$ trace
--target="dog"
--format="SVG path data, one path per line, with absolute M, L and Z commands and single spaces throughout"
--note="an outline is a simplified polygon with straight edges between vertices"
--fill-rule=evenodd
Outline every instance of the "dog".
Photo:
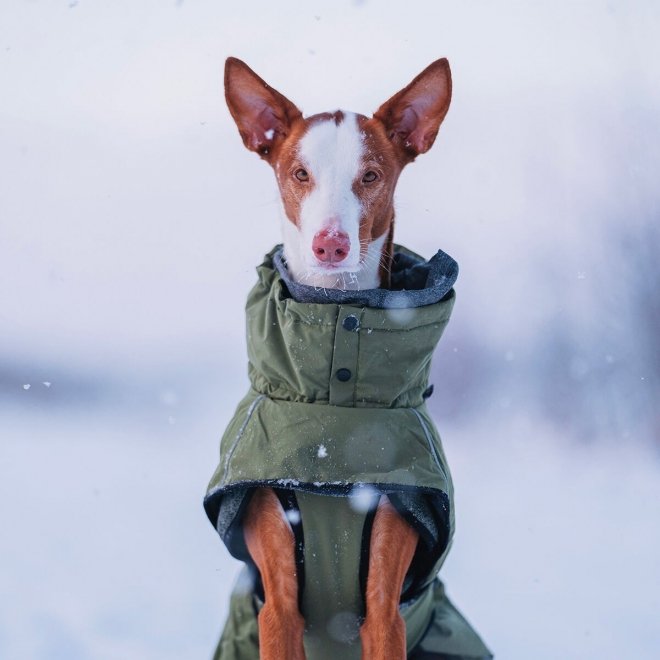
M 372 117 L 339 110 L 305 117 L 297 106 L 259 77 L 241 60 L 229 57 L 225 67 L 226 102 L 245 146 L 272 166 L 281 195 L 283 248 L 269 257 L 248 303 L 248 337 L 252 388 L 223 439 L 221 463 L 204 500 L 209 516 L 234 554 L 250 564 L 258 586 L 248 589 L 249 604 L 240 616 L 233 611 L 215 657 L 232 659 L 258 657 L 267 660 L 360 656 L 372 660 L 445 657 L 442 650 L 420 645 L 441 616 L 448 622 L 455 612 L 434 577 L 448 549 L 453 527 L 452 486 L 437 435 L 422 406 L 428 393 L 428 361 L 451 310 L 456 269 L 453 260 L 443 253 L 431 287 L 441 287 L 440 298 L 409 313 L 400 284 L 392 291 L 395 262 L 411 260 L 407 274 L 421 267 L 408 252 L 399 256 L 393 241 L 395 185 L 403 168 L 431 148 L 451 103 L 452 81 L 448 60 L 439 58 L 378 108 Z M 389 399 L 383 393 L 398 378 L 377 377 L 369 395 L 357 394 L 360 380 L 398 352 L 403 353 L 402 382 Z M 405 446 L 422 447 L 401 466 L 379 445 L 370 459 L 371 435 L 359 446 L 353 430 L 364 426 L 391 445 L 390 455 L 399 455 Z M 358 413 L 371 415 L 371 400 L 392 419 L 379 430 L 356 421 Z M 270 406 L 286 430 L 265 441 L 261 435 Z M 490 657 L 489 652 L 458 614 L 472 645 L 462 657 Z M 370 297 L 393 296 L 372 319 Z M 333 421 L 335 412 L 346 409 L 354 416 L 340 428 Z M 415 352 L 427 339 L 416 339 L 413 330 L 430 334 L 417 368 Z M 314 558 L 330 544 L 337 550 L 323 566 Z M 356 490 L 366 491 L 367 506 L 355 513 Z M 255 629 L 237 634 L 237 625 L 256 615 Z M 347 473 L 320 472 L 338 455 L 346 457 L 333 468 Z M 401 325 L 408 341 L 387 347 Z M 269 456 L 260 472 L 251 473 L 257 454 Z M 281 457 L 277 451 L 293 435 L 296 443 Z M 339 436 L 351 436 L 352 450 L 341 446 Z M 409 318 L 439 310 L 423 323 Z M 272 344 L 277 357 L 258 355 Z M 388 335 L 383 331 L 391 316 L 396 327 Z M 337 584 L 347 575 L 346 597 Z M 324 346 L 319 330 L 330 344 L 327 361 Z M 408 389 L 412 370 L 420 376 Z M 422 611 L 414 625 L 411 609 Z M 410 577 L 415 565 L 423 578 Z M 304 378 L 290 373 L 306 368 Z M 415 469 L 423 476 L 413 484 Z M 309 376 L 310 385 L 297 382 Z

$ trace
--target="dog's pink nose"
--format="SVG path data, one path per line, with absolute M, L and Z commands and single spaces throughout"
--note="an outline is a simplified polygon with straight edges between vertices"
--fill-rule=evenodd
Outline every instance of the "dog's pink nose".
M 340 262 L 346 258 L 350 249 L 350 239 L 346 233 L 331 228 L 322 230 L 314 236 L 312 244 L 312 249 L 316 257 L 320 262 L 327 263 L 335 263 Z

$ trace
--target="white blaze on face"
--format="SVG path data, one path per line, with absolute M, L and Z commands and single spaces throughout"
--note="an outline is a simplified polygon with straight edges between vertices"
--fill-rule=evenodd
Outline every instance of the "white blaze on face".
M 298 255 L 289 255 L 289 260 L 293 259 L 300 270 L 312 271 L 316 269 L 322 270 L 312 250 L 312 241 L 318 232 L 324 230 L 347 234 L 350 240 L 350 249 L 348 255 L 338 268 L 345 273 L 358 271 L 360 258 L 359 229 L 362 205 L 352 188 L 361 166 L 364 147 L 356 116 L 352 113 L 344 113 L 343 121 L 338 124 L 332 119 L 315 123 L 301 139 L 298 152 L 301 162 L 309 173 L 313 188 L 301 204 L 299 228 L 294 230 L 299 234 L 297 238 Z M 291 235 L 291 227 L 286 234 Z

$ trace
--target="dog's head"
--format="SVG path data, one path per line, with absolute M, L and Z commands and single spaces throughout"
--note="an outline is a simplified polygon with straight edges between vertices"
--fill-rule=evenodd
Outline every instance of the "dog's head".
M 283 234 L 285 256 L 292 275 L 296 280 L 312 285 L 347 289 L 372 288 L 386 282 L 391 250 L 394 213 L 393 194 L 400 173 L 405 165 L 430 149 L 449 107 L 451 96 L 451 75 L 447 59 L 434 61 L 409 84 L 380 106 L 372 117 L 341 111 L 318 114 L 305 118 L 294 104 L 264 81 L 240 60 L 228 57 L 225 69 L 225 90 L 227 103 L 246 147 L 257 153 L 273 167 L 279 187 L 286 217 Z

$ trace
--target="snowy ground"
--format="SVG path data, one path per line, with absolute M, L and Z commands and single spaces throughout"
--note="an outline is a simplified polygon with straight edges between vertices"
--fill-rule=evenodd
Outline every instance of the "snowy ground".
M 225 613 L 236 564 L 224 552 L 202 510 L 201 502 L 216 454 L 214 445 L 221 429 L 198 424 L 162 414 L 152 425 L 124 420 L 113 412 L 94 416 L 84 415 L 72 420 L 4 416 L 0 474 L 4 526 L 0 555 L 3 595 L 0 605 L 0 657 L 14 660 L 200 658 L 209 656 Z
M 202 511 L 201 498 L 215 458 L 217 438 L 234 402 L 183 406 L 174 397 L 154 391 L 155 406 L 127 416 L 120 410 L 63 416 L 3 410 L 3 439 L 0 457 L 0 497 L 3 503 L 3 538 L 0 548 L 0 581 L 4 587 L 0 608 L 0 657 L 15 660 L 59 660 L 133 658 L 138 660 L 208 658 L 219 632 L 238 565 L 225 552 Z M 657 457 L 637 446 L 575 447 L 554 437 L 553 432 L 531 420 L 445 429 L 445 444 L 457 487 L 458 532 L 444 575 L 450 594 L 501 659 L 519 660 L 655 658 L 660 644 L 658 625 L 660 569 L 660 533 L 657 526 L 660 495 L 660 464 Z

